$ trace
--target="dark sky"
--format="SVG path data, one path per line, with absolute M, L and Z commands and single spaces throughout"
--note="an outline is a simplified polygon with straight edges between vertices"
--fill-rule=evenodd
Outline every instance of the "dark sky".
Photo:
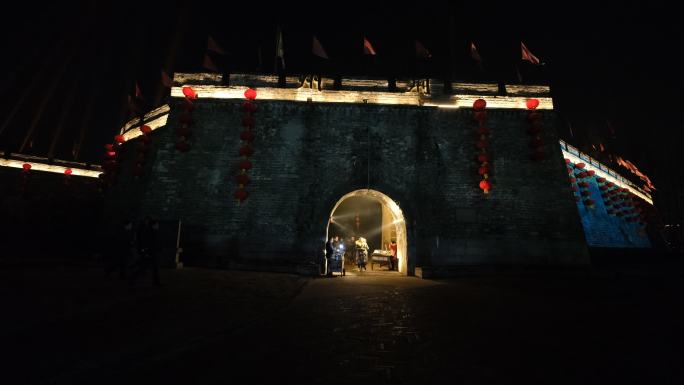
M 18 152 L 25 140 L 24 153 L 47 156 L 56 131 L 62 130 L 54 157 L 67 160 L 74 159 L 73 149 L 82 143 L 77 160 L 100 162 L 103 143 L 109 143 L 117 128 L 127 118 L 126 99 L 138 81 L 150 107 L 163 93 L 158 77 L 162 67 L 169 71 L 199 71 L 208 33 L 230 53 L 225 57 L 214 57 L 218 64 L 235 72 L 273 72 L 275 25 L 282 25 L 285 43 L 286 69 L 295 75 L 317 64 L 310 55 L 311 35 L 316 34 L 331 58 L 325 70 L 345 75 L 408 76 L 419 70 L 439 79 L 451 71 L 455 81 L 505 80 L 511 83 L 517 82 L 513 65 L 519 64 L 519 40 L 523 40 L 533 53 L 548 64 L 542 68 L 521 67 L 526 83 L 550 82 L 557 111 L 573 127 L 559 134 L 590 153 L 592 144 L 603 143 L 610 151 L 625 156 L 649 175 L 661 192 L 660 208 L 673 212 L 677 207 L 674 191 L 678 191 L 684 175 L 675 156 L 683 138 L 676 112 L 680 106 L 682 26 L 674 8 L 652 2 L 602 6 L 589 2 L 566 2 L 562 5 L 538 2 L 510 2 L 506 7 L 489 2 L 418 2 L 410 7 L 391 1 L 352 2 L 296 4 L 288 1 L 277 5 L 253 2 L 220 5 L 192 2 L 145 4 L 134 2 L 61 4 L 38 7 L 29 2 L 17 4 L 0 25 L 3 47 L 0 117 L 7 128 L 0 135 L 0 150 Z M 414 39 L 419 39 L 433 54 L 432 62 L 419 67 L 414 57 Z M 486 70 L 483 74 L 468 57 L 467 45 L 472 39 L 478 45 Z M 379 53 L 375 61 L 365 61 L 359 44 L 366 35 Z M 615 136 L 610 135 L 609 124 L 614 128 Z M 259 49 L 263 60 L 259 68 Z

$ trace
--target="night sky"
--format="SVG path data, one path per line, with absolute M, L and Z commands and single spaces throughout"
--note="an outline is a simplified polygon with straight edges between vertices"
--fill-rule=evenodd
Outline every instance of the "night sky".
M 513 66 L 520 65 L 524 83 L 550 83 L 556 108 L 568 128 L 559 132 L 560 136 L 600 159 L 603 155 L 591 148 L 602 143 L 608 150 L 632 161 L 651 178 L 659 191 L 656 200 L 668 223 L 681 219 L 681 184 L 684 174 L 675 155 L 684 136 L 676 112 L 680 106 L 682 26 L 674 9 L 648 2 L 601 8 L 592 3 L 568 2 L 564 5 L 536 2 L 514 2 L 502 7 L 489 2 L 418 2 L 409 8 L 389 1 L 281 4 L 246 2 L 220 6 L 189 2 L 140 5 L 134 2 L 62 4 L 39 7 L 29 2 L 15 4 L 0 26 L 3 48 L 0 116 L 6 128 L 0 135 L 0 151 L 18 152 L 25 141 L 23 153 L 47 156 L 57 129 L 63 132 L 55 146 L 54 158 L 100 163 L 103 147 L 128 117 L 127 94 L 133 94 L 136 80 L 140 85 L 148 109 L 160 101 L 164 92 L 159 80 L 161 67 L 168 72 L 200 71 L 208 34 L 229 53 L 225 57 L 213 56 L 219 67 L 235 72 L 274 72 L 275 25 L 283 27 L 286 71 L 294 75 L 324 64 L 324 71 L 348 76 L 409 77 L 417 73 L 439 78 L 452 71 L 454 81 L 503 81 L 518 83 Z M 536 68 L 520 62 L 519 40 L 547 65 Z M 332 60 L 319 64 L 311 54 L 311 36 L 316 35 Z M 419 39 L 434 56 L 428 63 L 416 62 L 414 40 Z M 471 61 L 467 48 L 471 39 L 477 45 L 484 62 L 484 73 Z M 361 41 L 366 35 L 379 53 L 372 61 L 362 56 Z

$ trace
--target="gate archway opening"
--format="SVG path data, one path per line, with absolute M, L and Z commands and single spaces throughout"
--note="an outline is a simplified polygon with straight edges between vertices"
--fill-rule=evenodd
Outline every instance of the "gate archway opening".
M 387 250 L 390 242 L 394 240 L 397 246 L 398 272 L 406 276 L 408 265 L 407 240 L 406 224 L 403 212 L 397 203 L 388 196 L 378 191 L 370 189 L 361 189 L 347 193 L 338 200 L 333 208 L 327 221 L 326 240 L 333 236 L 337 235 L 346 241 L 351 237 L 365 237 L 369 246 L 369 257 L 368 266 L 371 267 L 371 256 L 375 250 Z

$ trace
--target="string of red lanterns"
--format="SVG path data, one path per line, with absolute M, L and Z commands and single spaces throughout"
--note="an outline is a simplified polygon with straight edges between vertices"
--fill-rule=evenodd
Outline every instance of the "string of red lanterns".
M 33 166 L 29 163 L 24 163 L 22 166 L 22 178 L 20 190 L 22 194 L 26 194 L 28 187 L 28 183 L 30 176 L 30 171 L 32 167 Z
M 119 148 L 125 141 L 125 137 L 119 134 L 114 137 L 113 143 L 105 144 L 104 160 L 102 164 L 103 173 L 99 175 L 97 186 L 100 193 L 104 192 L 106 188 L 112 187 L 115 182 L 117 173 L 119 166 L 118 158 L 119 154 Z
M 255 89 L 249 88 L 245 91 L 244 95 L 247 100 L 242 104 L 241 108 L 243 112 L 241 123 L 243 130 L 240 134 L 242 144 L 239 150 L 239 155 L 242 159 L 238 164 L 239 174 L 234 178 L 239 187 L 234 193 L 234 197 L 239 204 L 248 198 L 249 194 L 245 188 L 249 183 L 250 179 L 246 172 L 254 166 L 249 159 L 253 154 L 253 149 L 251 144 L 254 139 L 253 128 L 255 124 L 254 115 L 257 109 L 254 101 L 257 95 Z
M 579 187 L 577 184 L 577 178 L 575 177 L 574 170 L 574 166 L 568 158 L 565 158 L 565 162 L 567 166 L 569 180 L 575 201 L 578 201 L 582 198 L 578 195 L 574 193 L 579 193 Z
M 186 86 L 181 89 L 184 96 L 181 102 L 180 108 L 181 112 L 179 119 L 180 124 L 177 130 L 177 134 L 178 140 L 175 146 L 178 151 L 183 152 L 189 151 L 190 147 L 189 139 L 191 135 L 190 127 L 195 123 L 193 116 L 194 105 L 192 101 L 198 99 L 198 95 L 190 86 Z
M 491 158 L 487 150 L 489 147 L 489 140 L 490 130 L 485 126 L 486 118 L 487 118 L 485 110 L 486 106 L 486 101 L 483 99 L 477 99 L 473 104 L 473 119 L 476 123 L 477 127 L 477 137 L 476 146 L 477 150 L 476 159 L 478 163 L 478 168 L 477 173 L 481 179 L 478 186 L 486 194 L 488 194 L 492 187 L 489 179 L 491 171 Z
M 545 157 L 544 142 L 541 137 L 542 128 L 542 117 L 541 113 L 535 111 L 539 104 L 539 99 L 528 99 L 526 102 L 526 106 L 528 110 L 527 118 L 530 125 L 528 132 L 532 137 L 530 144 L 530 146 L 533 150 L 532 159 L 538 162 L 544 161 Z

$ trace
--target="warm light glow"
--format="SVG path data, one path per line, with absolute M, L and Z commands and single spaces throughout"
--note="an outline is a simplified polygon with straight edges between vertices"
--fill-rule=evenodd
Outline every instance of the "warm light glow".
M 405 221 L 402 210 L 390 197 L 378 191 L 369 189 L 363 189 L 350 192 L 341 198 L 332 209 L 330 218 L 344 200 L 353 196 L 360 197 L 367 197 L 377 201 L 389 209 L 392 219 L 391 225 L 396 225 L 397 259 L 398 257 L 398 271 L 406 274 L 407 268 L 407 238 Z M 326 231 L 326 240 L 330 236 Z
M 174 83 L 178 84 L 189 85 L 205 99 L 243 99 L 250 83 L 259 88 L 259 100 L 274 100 L 325 103 L 362 103 L 388 105 L 408 105 L 445 108 L 471 108 L 476 99 L 485 99 L 488 108 L 498 109 L 528 109 L 527 102 L 532 94 L 539 103 L 536 109 L 553 110 L 553 103 L 547 86 L 507 85 L 509 96 L 494 96 L 497 90 L 497 84 L 483 84 L 453 83 L 454 95 L 447 95 L 440 92 L 441 82 L 433 81 L 433 91 L 430 95 L 413 92 L 387 92 L 387 82 L 382 80 L 362 79 L 343 79 L 344 90 L 330 90 L 332 79 L 324 79 L 324 88 L 321 92 L 314 88 L 298 87 L 298 81 L 292 77 L 286 78 L 286 88 L 277 88 L 278 78 L 274 76 L 258 75 L 231 74 L 231 87 L 221 86 L 222 74 L 185 74 L 179 73 L 174 75 Z M 171 97 L 183 98 L 183 86 L 176 86 L 171 89 Z M 401 90 L 408 88 L 406 82 L 396 81 Z
M 91 170 L 74 167 L 67 167 L 53 164 L 49 164 L 33 160 L 29 161 L 25 160 L 9 159 L 0 158 L 0 166 L 22 169 L 25 163 L 31 163 L 31 172 L 40 171 L 70 175 L 65 172 L 71 169 L 71 175 L 76 176 L 82 176 L 86 177 L 97 178 L 102 172 L 98 170 Z

